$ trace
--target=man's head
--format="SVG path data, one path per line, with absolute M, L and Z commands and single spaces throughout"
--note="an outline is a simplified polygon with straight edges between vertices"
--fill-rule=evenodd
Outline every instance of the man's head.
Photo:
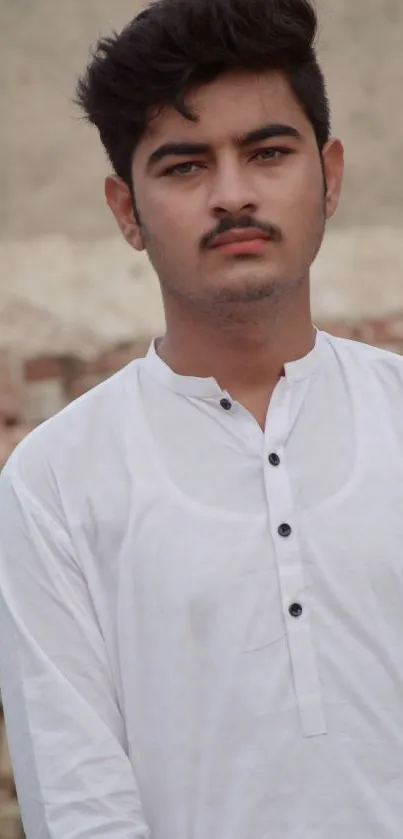
M 135 249 L 146 249 L 159 277 L 165 300 L 170 296 L 207 310 L 218 303 L 252 301 L 288 291 L 306 279 L 322 240 L 325 223 L 336 209 L 342 174 L 342 144 L 330 139 L 330 114 L 324 79 L 315 55 L 316 15 L 308 0 L 156 0 L 118 35 L 100 41 L 85 75 L 78 84 L 78 101 L 97 128 L 116 174 L 106 179 L 106 197 L 125 237 Z M 250 245 L 224 245 L 223 235 L 242 236 L 241 228 L 256 238 Z

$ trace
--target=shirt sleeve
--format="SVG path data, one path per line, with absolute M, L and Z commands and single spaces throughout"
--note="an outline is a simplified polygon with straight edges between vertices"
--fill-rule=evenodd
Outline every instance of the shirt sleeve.
M 125 728 L 116 697 L 105 646 L 84 576 L 75 560 L 67 530 L 25 484 L 13 465 L 5 469 L 0 478 L 0 679 L 7 733 L 24 827 L 29 839 L 149 839 L 150 834 L 143 817 L 138 788 L 125 745 Z

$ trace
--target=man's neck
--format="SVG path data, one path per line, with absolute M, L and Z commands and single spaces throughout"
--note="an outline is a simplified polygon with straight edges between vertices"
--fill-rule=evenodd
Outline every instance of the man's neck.
M 297 306 L 295 310 L 270 312 L 259 318 L 253 316 L 248 320 L 224 324 L 201 318 L 170 318 L 167 312 L 167 332 L 158 345 L 158 354 L 172 370 L 180 375 L 204 378 L 214 377 L 222 389 L 232 394 L 236 398 L 241 394 L 271 393 L 275 385 L 284 372 L 284 365 L 305 356 L 313 349 L 315 342 L 315 329 L 312 324 L 309 302 L 302 310 Z

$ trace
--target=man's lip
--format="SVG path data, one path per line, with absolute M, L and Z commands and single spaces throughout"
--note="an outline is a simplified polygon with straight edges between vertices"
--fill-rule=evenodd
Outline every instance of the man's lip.
M 246 228 L 242 229 L 234 230 L 216 237 L 213 241 L 211 245 L 212 248 L 217 248 L 224 245 L 235 243 L 240 243 L 260 239 L 268 240 L 269 236 L 261 230 L 257 228 Z

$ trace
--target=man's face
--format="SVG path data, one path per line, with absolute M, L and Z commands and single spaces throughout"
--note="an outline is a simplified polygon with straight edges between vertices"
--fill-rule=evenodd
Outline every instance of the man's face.
M 257 300 L 284 293 L 306 279 L 323 237 L 325 221 L 335 210 L 341 182 L 342 153 L 340 144 L 331 143 L 325 154 L 324 165 L 331 196 L 326 199 L 323 168 L 313 129 L 284 78 L 278 74 L 237 72 L 227 74 L 189 94 L 187 104 L 198 116 L 198 122 L 191 122 L 172 108 L 165 108 L 151 121 L 147 132 L 136 149 L 133 160 L 133 180 L 140 226 L 129 225 L 120 217 L 128 203 L 109 201 L 128 240 L 138 249 L 145 248 L 160 280 L 164 297 L 171 295 L 204 308 L 219 303 Z M 240 229 L 246 227 L 253 241 L 228 243 L 226 238 L 244 237 Z

